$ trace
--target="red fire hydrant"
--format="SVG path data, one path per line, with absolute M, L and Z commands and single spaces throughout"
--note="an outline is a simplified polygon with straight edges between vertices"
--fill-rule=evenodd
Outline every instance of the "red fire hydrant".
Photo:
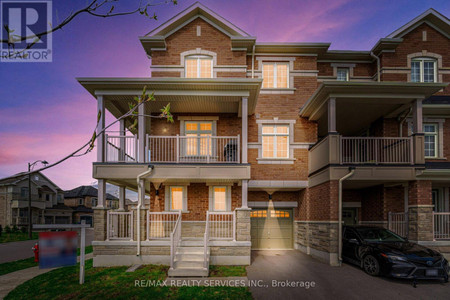
M 35 262 L 39 262 L 39 246 L 37 242 L 32 248 L 32 249 L 34 253 L 34 260 Z

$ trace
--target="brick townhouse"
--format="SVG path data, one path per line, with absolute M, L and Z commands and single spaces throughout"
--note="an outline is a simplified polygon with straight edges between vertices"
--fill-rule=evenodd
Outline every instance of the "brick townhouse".
M 201 4 L 196 3 L 139 39 L 151 61 L 151 75 L 147 78 L 78 78 L 79 82 L 94 96 L 102 113 L 99 131 L 105 126 L 104 113 L 106 109 L 117 118 L 127 112 L 129 101 L 146 87 L 155 94 L 155 101 L 139 106 L 138 126 L 129 130 L 132 120 L 121 120 L 119 132 L 107 132 L 98 135 L 97 160 L 93 165 L 93 174 L 99 183 L 98 205 L 95 209 L 94 265 L 101 266 L 152 263 L 171 264 L 169 275 L 207 275 L 208 264 L 250 264 L 251 249 L 298 249 L 334 265 L 339 265 L 339 219 L 346 224 L 369 224 L 388 227 L 413 240 L 445 251 L 449 250 L 449 237 L 450 136 L 450 89 L 445 82 L 450 82 L 450 24 L 447 18 L 432 8 L 376 43 L 370 51 L 329 50 L 330 43 L 263 43 Z M 105 208 L 105 182 L 120 186 L 119 210 Z M 124 210 L 125 188 L 139 191 L 139 204 L 130 211 Z M 156 117 L 167 102 L 171 105 L 174 123 Z

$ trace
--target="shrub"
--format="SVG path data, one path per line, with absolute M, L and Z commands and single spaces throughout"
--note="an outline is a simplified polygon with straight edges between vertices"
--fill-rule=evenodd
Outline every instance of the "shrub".
M 3 229 L 2 225 L 0 223 L 0 237 L 2 235 Z
M 15 224 L 12 229 L 12 233 L 16 233 L 20 231 L 19 230 L 17 226 Z
M 22 226 L 20 229 L 21 232 L 23 233 L 27 233 L 28 230 L 26 226 Z
M 5 225 L 5 233 L 11 233 L 12 232 L 11 228 L 7 225 L 6 227 Z

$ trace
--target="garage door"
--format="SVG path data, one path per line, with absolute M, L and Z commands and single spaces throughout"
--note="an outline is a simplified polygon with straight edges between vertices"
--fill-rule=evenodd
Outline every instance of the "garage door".
M 292 249 L 293 245 L 293 213 L 292 209 L 253 209 L 251 213 L 251 233 L 252 249 Z

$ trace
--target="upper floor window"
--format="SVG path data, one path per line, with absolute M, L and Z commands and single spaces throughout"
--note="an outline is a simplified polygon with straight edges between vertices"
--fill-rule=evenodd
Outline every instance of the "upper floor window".
M 186 137 L 184 147 L 185 145 L 185 154 L 191 156 L 204 155 L 211 154 L 212 147 L 211 143 L 208 144 L 207 136 L 212 136 L 213 130 L 213 122 L 209 121 L 185 121 L 185 133 Z
M 431 123 L 427 123 L 423 125 L 425 141 L 425 157 L 433 158 L 438 156 L 438 128 L 437 124 Z
M 262 154 L 263 158 L 289 158 L 289 125 L 262 125 Z
M 337 80 L 340 81 L 349 81 L 349 68 L 337 68 Z
M 288 80 L 289 64 L 285 62 L 279 63 L 263 63 L 263 88 L 289 88 Z
M 78 203 L 78 205 L 84 205 L 84 199 L 83 198 L 79 198 Z
M 21 189 L 20 196 L 23 197 L 27 197 L 28 195 L 28 187 L 21 187 Z
M 97 198 L 92 198 L 91 203 L 92 207 L 96 207 L 98 202 Z
M 185 78 L 213 78 L 213 61 L 212 57 L 204 55 L 194 55 L 192 56 L 187 56 L 185 59 Z
M 436 60 L 432 58 L 422 57 L 418 58 L 411 59 L 411 82 L 436 82 L 436 74 L 437 70 L 436 65 Z

